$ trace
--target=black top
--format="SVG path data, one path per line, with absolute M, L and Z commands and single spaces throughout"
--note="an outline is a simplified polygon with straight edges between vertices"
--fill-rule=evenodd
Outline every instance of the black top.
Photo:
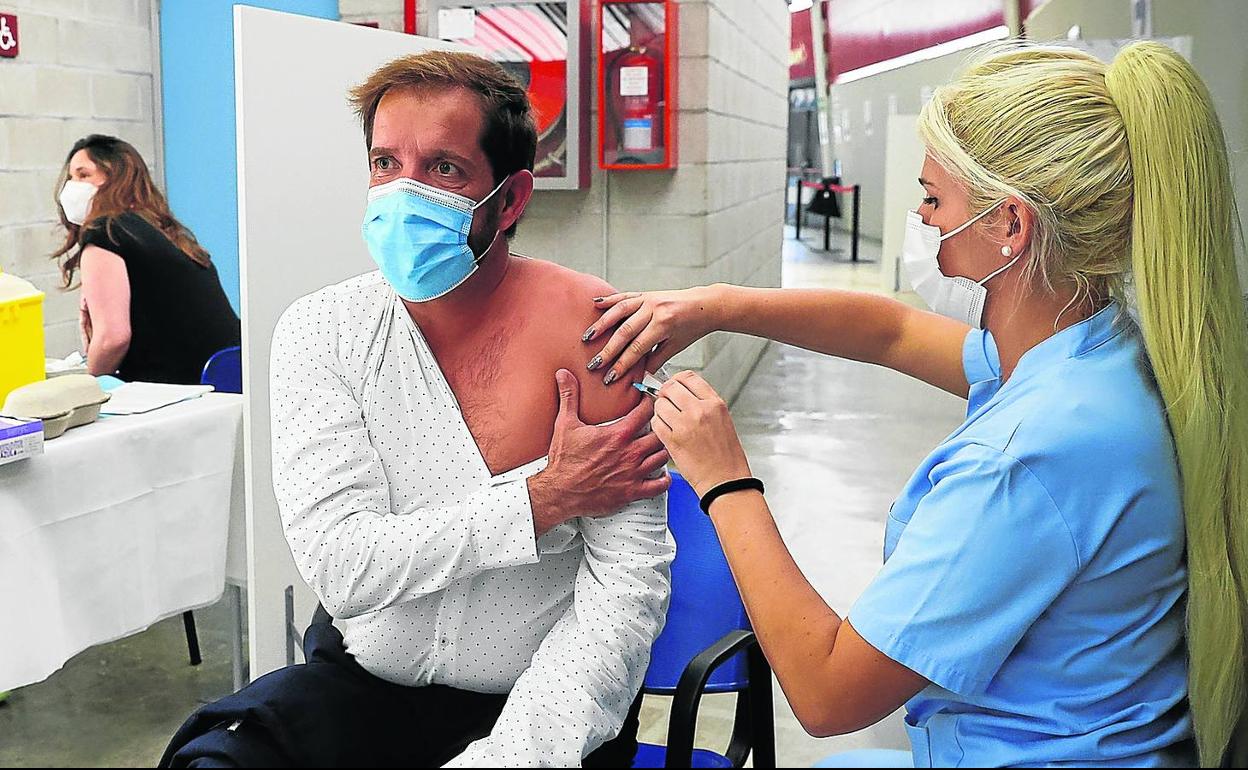
M 205 362 L 218 350 L 240 344 L 240 321 L 229 304 L 214 266 L 202 267 L 183 252 L 158 229 L 135 212 L 127 212 L 92 224 L 83 237 L 83 245 L 94 245 L 117 254 L 126 264 L 130 289 L 130 315 L 131 339 L 128 351 L 119 368 L 118 375 L 122 380 L 198 385 Z M 111 221 L 111 228 L 105 227 L 105 221 Z

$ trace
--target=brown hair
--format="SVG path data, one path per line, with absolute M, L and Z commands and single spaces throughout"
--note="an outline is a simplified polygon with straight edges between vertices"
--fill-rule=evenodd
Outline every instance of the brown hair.
M 485 124 L 479 143 L 490 164 L 495 185 L 519 170 L 533 171 L 537 144 L 537 131 L 529 100 L 523 86 L 500 65 L 477 55 L 460 52 L 429 51 L 396 59 L 384 65 L 350 91 L 349 100 L 362 122 L 366 146 L 371 151 L 374 120 L 379 103 L 391 88 L 463 88 L 476 94 L 480 100 Z M 506 234 L 514 234 L 514 225 Z
M 57 199 L 57 209 L 61 224 L 67 232 L 65 243 L 50 257 L 57 259 L 77 248 L 76 252 L 60 265 L 65 288 L 70 288 L 81 260 L 84 232 L 93 227 L 104 226 L 111 239 L 115 216 L 133 211 L 158 229 L 187 256 L 202 267 L 208 267 L 211 262 L 208 252 L 198 243 L 193 234 L 172 215 L 165 197 L 155 186 L 145 161 L 132 145 L 116 137 L 94 134 L 77 141 L 68 153 L 54 193 L 57 197 L 70 175 L 70 162 L 77 152 L 85 149 L 92 160 L 108 178 L 99 188 L 92 201 L 91 219 L 80 226 L 69 222 Z

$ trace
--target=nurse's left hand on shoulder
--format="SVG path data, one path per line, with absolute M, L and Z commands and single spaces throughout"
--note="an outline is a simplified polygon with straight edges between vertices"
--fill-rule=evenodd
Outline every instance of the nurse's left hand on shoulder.
M 656 400 L 652 428 L 665 446 L 679 470 L 700 497 L 722 482 L 752 476 L 749 465 L 725 402 L 707 382 L 694 372 L 686 371 L 678 374 L 663 385 Z

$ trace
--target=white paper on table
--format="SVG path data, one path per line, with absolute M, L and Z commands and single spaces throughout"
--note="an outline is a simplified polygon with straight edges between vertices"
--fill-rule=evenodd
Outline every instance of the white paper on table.
M 80 352 L 75 351 L 63 359 L 45 358 L 45 372 L 47 376 L 76 373 L 87 373 L 87 361 Z
M 115 416 L 145 413 L 170 405 L 201 396 L 215 389 L 210 385 L 181 385 L 140 382 L 129 382 L 111 391 L 111 398 L 101 409 L 101 414 Z

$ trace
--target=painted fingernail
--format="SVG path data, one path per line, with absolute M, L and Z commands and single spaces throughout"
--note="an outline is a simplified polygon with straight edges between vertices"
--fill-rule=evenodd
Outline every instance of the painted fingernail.
M 610 385 L 616 380 L 618 376 L 616 372 L 613 370 L 608 373 L 604 379 L 604 385 Z
M 595 304 L 603 302 L 605 299 L 605 297 L 597 297 L 592 299 Z
M 583 342 L 588 342 L 594 337 L 595 331 L 592 327 L 583 334 L 582 339 Z
M 595 357 L 588 363 L 587 369 L 591 371 L 595 370 L 601 366 L 603 362 L 601 355 Z

